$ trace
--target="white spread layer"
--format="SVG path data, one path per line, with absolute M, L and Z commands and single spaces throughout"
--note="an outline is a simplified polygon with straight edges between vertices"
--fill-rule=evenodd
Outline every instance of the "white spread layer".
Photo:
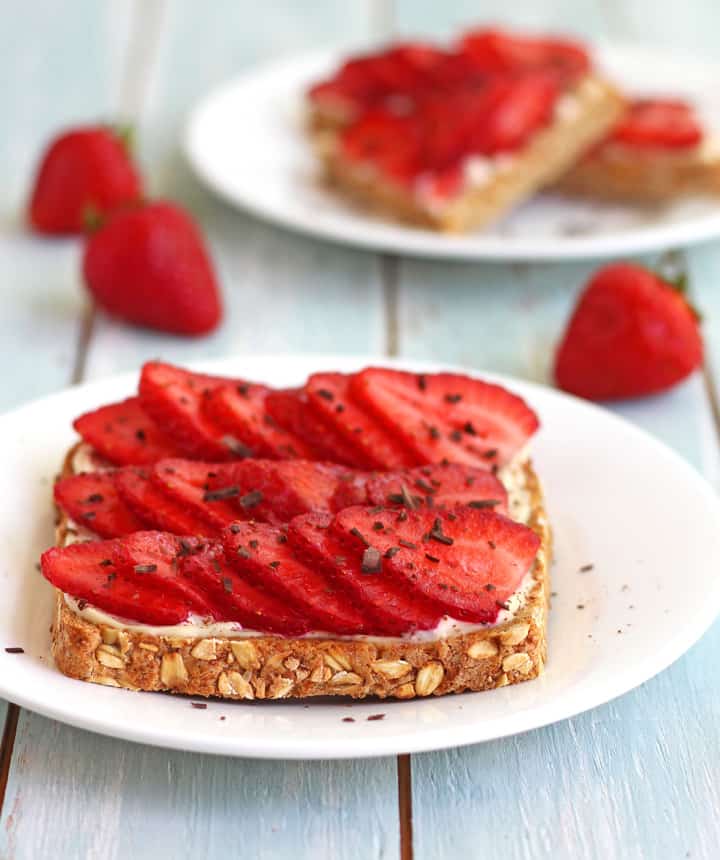
M 234 622 L 209 622 L 201 617 L 192 616 L 180 625 L 166 626 L 143 625 L 114 616 L 86 603 L 81 609 L 77 600 L 66 593 L 64 599 L 69 608 L 88 622 L 122 629 L 148 635 L 193 638 L 250 638 L 269 634 L 247 629 Z M 533 575 L 534 567 L 524 577 L 518 589 L 507 601 L 508 610 L 501 609 L 495 622 L 488 624 L 469 623 L 445 615 L 435 628 L 415 632 L 398 637 L 405 641 L 432 641 L 492 627 L 509 621 L 525 603 L 536 581 Z M 532 511 L 532 498 L 526 484 L 524 467 L 527 459 L 527 452 L 522 450 L 511 463 L 501 469 L 498 475 L 508 491 L 508 508 L 511 519 L 528 524 Z M 78 448 L 72 463 L 74 471 L 92 471 L 98 468 L 97 460 L 92 456 L 92 449 L 84 444 Z M 96 538 L 94 534 L 68 518 L 67 524 L 68 532 L 64 545 Z M 341 636 L 337 634 L 317 631 L 298 638 L 370 639 L 391 641 L 394 637 L 364 636 Z

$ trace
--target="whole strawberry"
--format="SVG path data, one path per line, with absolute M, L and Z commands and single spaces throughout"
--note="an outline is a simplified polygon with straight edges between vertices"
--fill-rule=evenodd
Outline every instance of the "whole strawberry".
M 137 324 L 178 334 L 197 335 L 207 333 L 217 326 L 222 316 L 222 305 L 213 267 L 200 232 L 189 216 L 180 207 L 168 202 L 158 201 L 140 208 L 118 211 L 96 232 L 88 237 L 83 258 L 83 274 L 88 288 L 100 305 L 111 314 Z
M 97 126 L 75 129 L 62 134 L 52 142 L 43 157 L 37 173 L 29 207 L 29 219 L 32 226 L 38 232 L 53 234 L 82 233 L 88 212 L 104 215 L 121 205 L 137 201 L 142 196 L 142 180 L 130 157 L 126 139 L 109 127 Z
M 652 394 L 668 389 L 685 378 L 703 362 L 703 346 L 696 314 L 677 288 L 646 268 L 632 264 L 612 264 L 597 272 L 581 295 L 556 355 L 555 377 L 560 388 L 590 400 L 620 399 Z

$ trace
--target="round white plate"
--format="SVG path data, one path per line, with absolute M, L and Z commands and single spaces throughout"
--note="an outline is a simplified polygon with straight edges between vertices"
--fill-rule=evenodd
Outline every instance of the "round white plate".
M 211 93 L 193 110 L 186 130 L 185 151 L 193 168 L 205 183 L 228 201 L 270 221 L 295 230 L 345 244 L 425 257 L 480 259 L 563 259 L 612 256 L 652 251 L 720 236 L 720 200 L 691 198 L 667 207 L 634 207 L 582 202 L 547 194 L 538 196 L 490 228 L 462 236 L 449 236 L 380 219 L 348 204 L 343 198 L 323 188 L 318 178 L 318 168 L 303 131 L 303 94 L 308 84 L 326 76 L 337 66 L 342 54 L 325 52 L 264 66 Z M 671 58 L 664 53 L 636 47 L 597 47 L 597 63 L 629 92 L 685 95 L 698 106 L 709 128 L 720 129 L 720 65 Z
M 552 390 L 513 379 L 494 377 L 526 398 L 539 413 L 543 426 L 533 445 L 533 457 L 544 484 L 556 547 L 547 669 L 541 679 L 493 691 L 407 701 L 326 701 L 234 702 L 209 700 L 207 710 L 192 709 L 189 698 L 108 688 L 66 678 L 54 668 L 48 649 L 54 591 L 35 569 L 40 552 L 52 543 L 52 479 L 74 436 L 70 421 L 83 411 L 130 394 L 138 381 L 136 373 L 72 389 L 17 410 L 0 419 L 0 542 L 4 553 L 0 573 L 0 695 L 31 709 L 79 727 L 135 741 L 187 750 L 242 756 L 277 758 L 328 758 L 361 757 L 437 749 L 493 739 L 545 725 L 602 704 L 640 684 L 670 664 L 700 637 L 720 610 L 720 505 L 712 490 L 686 463 L 656 440 L 608 412 Z M 367 361 L 334 356 L 278 356 L 234 359 L 208 365 L 213 371 L 283 385 L 297 385 L 312 371 L 324 369 L 353 370 Z M 423 362 L 397 365 L 430 372 L 440 367 Z M 6 654 L 6 647 L 23 647 L 25 654 Z M 382 721 L 366 719 L 384 713 Z

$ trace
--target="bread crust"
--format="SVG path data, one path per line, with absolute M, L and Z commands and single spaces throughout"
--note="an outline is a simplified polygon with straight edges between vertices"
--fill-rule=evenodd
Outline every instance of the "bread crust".
M 589 75 L 564 97 L 572 106 L 544 129 L 533 136 L 525 148 L 503 169 L 498 169 L 481 185 L 469 188 L 441 207 L 431 207 L 403 187 L 381 180 L 367 165 L 353 166 L 341 157 L 338 145 L 338 130 L 342 125 L 331 114 L 311 112 L 308 127 L 315 149 L 322 164 L 327 182 L 364 206 L 403 221 L 445 232 L 458 233 L 484 226 L 497 219 L 513 206 L 543 187 L 553 183 L 566 173 L 586 150 L 604 137 L 622 114 L 625 104 L 618 90 L 600 78 Z
M 411 642 L 400 639 L 288 638 L 263 635 L 245 639 L 157 636 L 141 631 L 92 623 L 76 613 L 58 590 L 52 632 L 52 652 L 58 669 L 70 677 L 104 685 L 142 691 L 165 691 L 195 696 L 240 699 L 306 698 L 315 696 L 388 697 L 402 699 L 496 688 L 535 678 L 542 672 L 546 658 L 546 633 L 550 583 L 548 567 L 551 555 L 551 533 L 537 476 L 529 462 L 524 467 L 525 482 L 533 503 L 530 524 L 542 541 L 533 573 L 534 581 L 526 601 L 511 620 L 497 626 L 427 642 Z M 65 544 L 70 523 L 61 513 L 57 533 L 58 545 Z M 63 475 L 72 474 L 73 448 L 65 459 Z
M 556 190 L 566 194 L 636 203 L 654 203 L 667 202 L 692 193 L 704 193 L 720 195 L 720 155 L 708 158 L 700 148 L 689 151 L 644 150 L 617 144 L 607 144 L 587 158 L 582 159 L 556 184 Z

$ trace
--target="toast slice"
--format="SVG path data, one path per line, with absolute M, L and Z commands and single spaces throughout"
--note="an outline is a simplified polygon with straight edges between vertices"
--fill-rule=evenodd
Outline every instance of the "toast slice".
M 507 620 L 492 626 L 476 625 L 438 639 L 427 633 L 410 638 L 388 637 L 302 637 L 293 639 L 267 635 L 207 636 L 200 631 L 129 625 L 75 601 L 58 590 L 52 633 L 52 652 L 59 670 L 70 677 L 114 687 L 233 699 L 270 699 L 338 695 L 359 699 L 371 696 L 404 699 L 457 692 L 487 690 L 535 678 L 542 672 L 546 657 L 546 631 L 550 588 L 548 567 L 551 554 L 551 534 L 538 478 L 528 460 L 509 466 L 504 479 L 510 487 L 510 511 L 539 535 L 541 546 L 516 609 Z M 86 447 L 75 446 L 66 456 L 62 476 L 71 475 L 91 462 Z M 60 546 L 85 538 L 81 530 L 61 513 L 57 529 L 57 542 Z
M 720 144 L 710 139 L 697 146 L 677 151 L 660 149 L 648 150 L 616 143 L 608 143 L 578 162 L 556 185 L 556 189 L 564 194 L 633 203 L 657 203 L 668 202 L 690 194 L 705 194 L 720 195 Z
M 389 181 L 366 163 L 351 162 L 341 153 L 338 117 L 311 113 L 309 125 L 310 135 L 328 183 L 342 193 L 370 209 L 406 222 L 448 233 L 460 233 L 485 226 L 498 219 L 514 206 L 545 186 L 552 184 L 567 172 L 585 151 L 604 137 L 623 112 L 624 102 L 617 88 L 593 74 L 587 74 L 559 98 L 551 122 L 531 136 L 525 146 L 511 155 L 503 153 L 487 158 L 466 158 L 463 183 L 459 191 L 448 197 L 428 196 L 419 184 L 417 189 Z

